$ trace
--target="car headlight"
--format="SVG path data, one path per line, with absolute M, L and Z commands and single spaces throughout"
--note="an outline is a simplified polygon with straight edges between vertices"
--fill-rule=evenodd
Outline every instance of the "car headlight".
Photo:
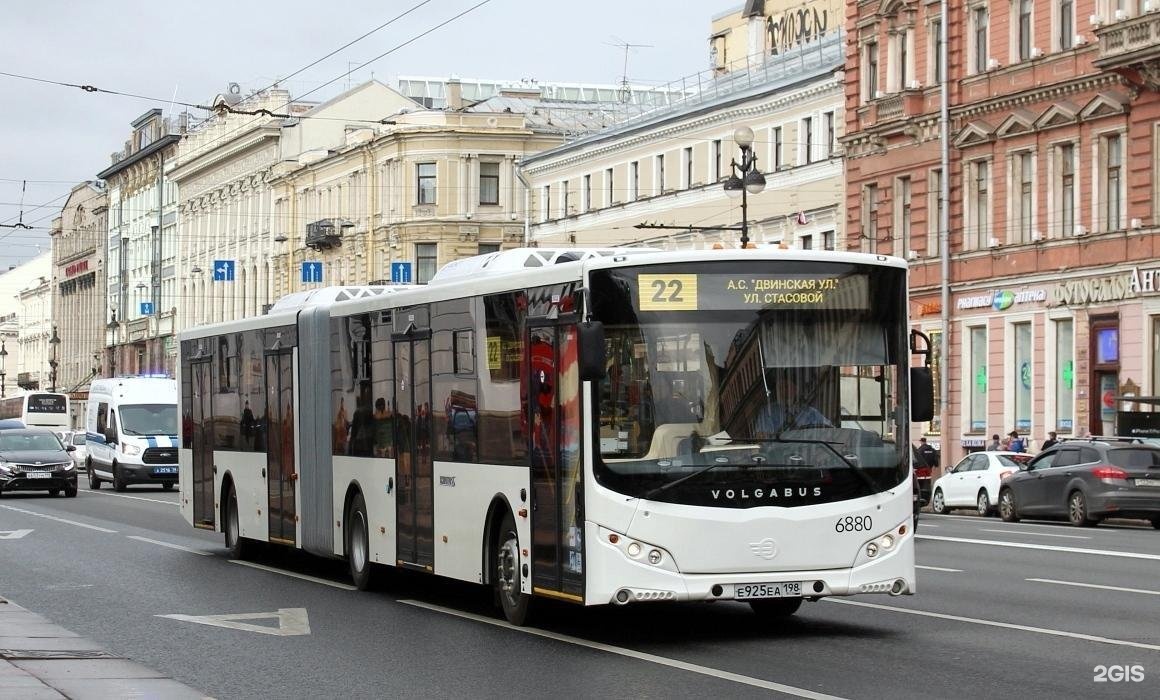
M 132 456 L 139 455 L 141 451 L 140 447 L 126 443 L 121 442 L 122 451 L 125 455 Z
M 70 461 L 61 465 L 64 471 L 70 471 L 74 470 L 76 466 L 74 462 L 70 460 Z
M 13 465 L 11 464 L 0 460 L 0 474 L 10 474 Z

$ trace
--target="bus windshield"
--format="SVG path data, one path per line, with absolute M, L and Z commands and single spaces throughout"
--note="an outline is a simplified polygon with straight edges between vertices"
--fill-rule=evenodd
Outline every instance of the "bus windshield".
M 846 263 L 797 260 L 594 270 L 590 282 L 594 318 L 604 323 L 608 371 L 599 391 L 597 479 L 606 487 L 631 496 L 676 503 L 741 508 L 765 505 L 798 506 L 855 498 L 891 489 L 905 481 L 906 412 L 905 273 L 903 269 Z
M 177 435 L 177 408 L 175 404 L 142 404 L 140 405 L 125 405 L 121 407 L 121 428 L 126 435 Z

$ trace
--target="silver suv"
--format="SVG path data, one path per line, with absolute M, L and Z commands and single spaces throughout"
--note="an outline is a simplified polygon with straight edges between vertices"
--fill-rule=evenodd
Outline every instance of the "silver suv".
M 1066 440 L 1044 451 L 1003 481 L 999 495 L 999 512 L 1004 521 L 1015 522 L 1022 517 L 1065 516 L 1076 526 L 1092 526 L 1107 517 L 1140 518 L 1149 520 L 1155 529 L 1160 529 L 1160 447 L 1134 438 L 1094 437 L 1090 438 Z

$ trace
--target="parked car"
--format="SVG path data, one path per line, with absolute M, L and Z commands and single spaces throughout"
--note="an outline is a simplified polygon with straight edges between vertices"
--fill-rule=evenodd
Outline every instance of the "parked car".
M 999 511 L 1004 521 L 1015 522 L 1023 517 L 1044 516 L 1065 516 L 1076 526 L 1092 526 L 1107 517 L 1142 518 L 1149 520 L 1155 529 L 1160 529 L 1160 447 L 1132 438 L 1092 438 L 1064 441 L 1040 453 L 1022 470 L 1006 479 L 1000 492 Z
M 75 497 L 77 493 L 77 471 L 71 456 L 75 448 L 71 445 L 64 445 L 53 431 L 43 428 L 3 430 L 0 434 L 0 492 L 45 490 L 54 496 L 63 491 L 67 497 Z
M 87 437 L 85 431 L 67 431 L 62 437 L 62 441 L 66 446 L 70 444 L 74 446 L 75 450 L 72 453 L 74 463 L 78 469 L 84 468 L 87 456 Z
M 999 499 L 1001 485 L 1006 478 L 1018 472 L 1021 465 L 1030 460 L 1030 456 L 1022 453 L 999 451 L 969 453 L 948 472 L 935 481 L 932 487 L 931 506 L 935 513 L 943 514 L 954 508 L 973 508 L 982 516 L 991 515 Z

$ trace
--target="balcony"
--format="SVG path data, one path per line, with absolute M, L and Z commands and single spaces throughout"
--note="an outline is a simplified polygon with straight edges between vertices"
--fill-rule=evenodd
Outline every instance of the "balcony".
M 1099 53 L 1093 64 L 1099 69 L 1134 74 L 1125 77 L 1154 91 L 1160 91 L 1160 12 L 1151 11 L 1139 16 L 1114 22 L 1094 30 L 1099 42 Z
M 354 227 L 353 223 L 344 219 L 325 219 L 307 224 L 305 243 L 306 247 L 318 250 L 323 250 L 341 246 L 342 242 L 343 230 Z

